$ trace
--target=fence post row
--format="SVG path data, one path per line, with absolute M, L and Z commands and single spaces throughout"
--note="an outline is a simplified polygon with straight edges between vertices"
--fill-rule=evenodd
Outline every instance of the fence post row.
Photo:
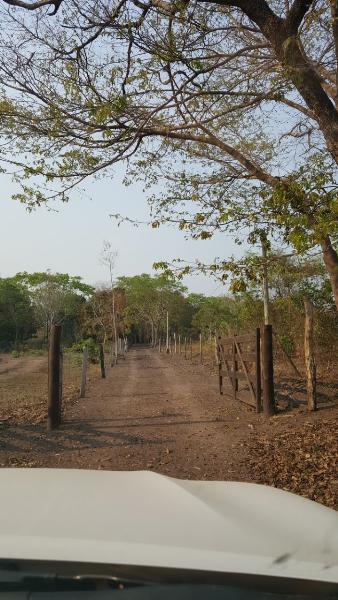
M 61 395 L 62 391 L 61 374 L 61 325 L 52 325 L 50 331 L 48 366 L 48 394 L 47 417 L 47 429 L 50 431 L 58 427 L 61 422 Z

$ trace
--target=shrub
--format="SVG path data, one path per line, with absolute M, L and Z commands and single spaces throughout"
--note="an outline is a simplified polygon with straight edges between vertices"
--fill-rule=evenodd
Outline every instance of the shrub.
M 84 346 L 87 346 L 88 350 L 89 359 L 93 362 L 97 362 L 98 356 L 98 346 L 96 342 L 92 338 L 88 338 L 80 341 L 78 343 L 74 344 L 70 347 L 64 349 L 64 352 L 70 352 L 68 353 L 75 352 L 82 353 L 83 351 Z

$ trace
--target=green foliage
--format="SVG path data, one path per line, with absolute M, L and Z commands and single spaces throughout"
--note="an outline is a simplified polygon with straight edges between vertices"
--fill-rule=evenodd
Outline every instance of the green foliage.
M 45 339 L 51 323 L 63 323 L 63 343 L 72 343 L 77 335 L 77 322 L 81 307 L 93 292 L 93 288 L 84 283 L 80 277 L 73 277 L 66 274 L 57 273 L 53 274 L 48 271 L 29 274 L 28 272 L 18 273 L 13 277 L 5 279 L 0 279 L 0 345 L 1 349 L 7 349 L 14 345 L 16 350 L 18 345 L 22 346 L 27 341 L 32 344 L 41 345 L 41 340 L 30 340 L 31 336 L 36 333 L 39 327 L 43 327 Z
M 123 290 L 126 298 L 126 307 L 124 313 L 125 323 L 130 332 L 133 329 L 139 332 L 141 337 L 153 335 L 156 337 L 165 330 L 167 310 L 169 312 L 171 327 L 173 331 L 180 326 L 186 328 L 190 326 L 190 307 L 185 296 L 186 288 L 180 283 L 162 274 L 152 277 L 146 274 L 143 274 L 131 277 L 120 277 L 117 282 L 119 287 Z
M 279 336 L 279 340 L 282 346 L 286 353 L 290 356 L 294 353 L 295 347 L 295 342 L 290 335 L 285 335 L 285 334 Z
M 92 338 L 89 338 L 81 340 L 69 347 L 64 349 L 64 352 L 73 353 L 71 352 L 82 353 L 85 346 L 88 348 L 88 354 L 89 358 L 92 362 L 96 362 L 98 357 L 99 348 L 97 342 Z
M 192 324 L 198 331 L 202 331 L 204 333 L 210 332 L 214 334 L 219 331 L 225 332 L 230 330 L 234 324 L 234 303 L 232 298 L 224 296 L 225 297 L 205 297 L 197 308 L 197 309 L 192 318 Z
M 8 278 L 0 279 L 0 347 L 5 350 L 12 345 L 16 346 L 21 342 L 30 337 L 36 331 L 36 321 L 32 304 L 31 299 L 26 289 L 15 278 Z
M 30 297 L 39 324 L 49 330 L 51 323 L 63 323 L 64 327 L 64 338 L 66 342 L 71 341 L 74 337 L 76 316 L 80 309 L 80 307 L 91 295 L 94 291 L 93 287 L 85 284 L 80 276 L 71 276 L 65 273 L 53 273 L 47 271 L 45 272 L 37 272 L 30 274 L 26 272 L 18 273 L 13 279 L 20 285 L 26 289 Z
M 38 357 L 43 356 L 45 355 L 45 351 L 41 348 L 42 349 L 31 349 L 29 350 L 29 354 L 32 356 Z

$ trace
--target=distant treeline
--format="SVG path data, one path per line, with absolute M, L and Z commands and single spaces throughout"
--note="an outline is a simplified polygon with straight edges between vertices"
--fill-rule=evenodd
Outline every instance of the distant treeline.
M 201 332 L 205 338 L 210 338 L 218 332 L 228 334 L 250 330 L 263 323 L 263 303 L 259 278 L 249 278 L 237 293 L 220 296 L 209 296 L 191 293 L 181 283 L 161 275 L 142 274 L 131 277 L 119 277 L 113 285 L 96 289 L 84 283 L 81 278 L 47 271 L 42 273 L 18 273 L 13 277 L 0 279 L 0 349 L 4 351 L 46 347 L 50 325 L 55 322 L 63 325 L 63 346 L 81 345 L 86 340 L 94 343 L 114 341 L 116 336 L 127 335 L 133 342 L 155 342 L 165 335 L 168 312 L 170 332 L 196 336 Z M 293 354 L 303 344 L 304 298 L 309 298 L 315 309 L 315 335 L 317 351 L 329 361 L 337 354 L 338 321 L 329 281 L 320 263 L 314 260 L 303 261 L 301 267 L 294 258 L 281 257 L 269 266 L 270 309 L 271 321 L 283 347 L 289 354 Z

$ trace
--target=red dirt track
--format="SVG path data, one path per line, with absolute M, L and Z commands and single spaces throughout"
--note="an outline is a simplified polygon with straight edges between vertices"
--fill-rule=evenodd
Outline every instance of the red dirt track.
M 304 412 L 286 413 L 268 419 L 233 401 L 229 391 L 221 397 L 218 392 L 217 379 L 206 366 L 194 365 L 182 356 L 167 356 L 147 347 L 135 346 L 130 349 L 125 360 L 121 359 L 116 367 L 107 368 L 107 379 L 95 381 L 90 387 L 86 398 L 72 402 L 67 408 L 61 429 L 47 434 L 45 423 L 4 424 L 0 429 L 0 466 L 25 466 L 125 470 L 146 469 L 185 479 L 206 479 L 252 481 L 267 483 L 308 495 L 332 506 L 337 506 L 337 488 L 333 486 L 326 498 L 318 478 L 314 471 L 319 457 L 314 453 L 311 468 L 314 473 L 314 485 L 310 495 L 295 481 L 293 471 L 290 475 L 277 463 L 270 471 L 279 450 L 272 445 L 285 436 L 316 430 L 324 422 L 325 431 L 335 431 L 337 412 L 336 408 L 311 414 Z M 330 457 L 326 459 L 327 478 L 335 480 Z M 290 449 L 287 438 L 284 445 L 286 456 Z M 333 466 L 336 447 L 332 447 Z M 281 472 L 285 479 L 279 479 Z

